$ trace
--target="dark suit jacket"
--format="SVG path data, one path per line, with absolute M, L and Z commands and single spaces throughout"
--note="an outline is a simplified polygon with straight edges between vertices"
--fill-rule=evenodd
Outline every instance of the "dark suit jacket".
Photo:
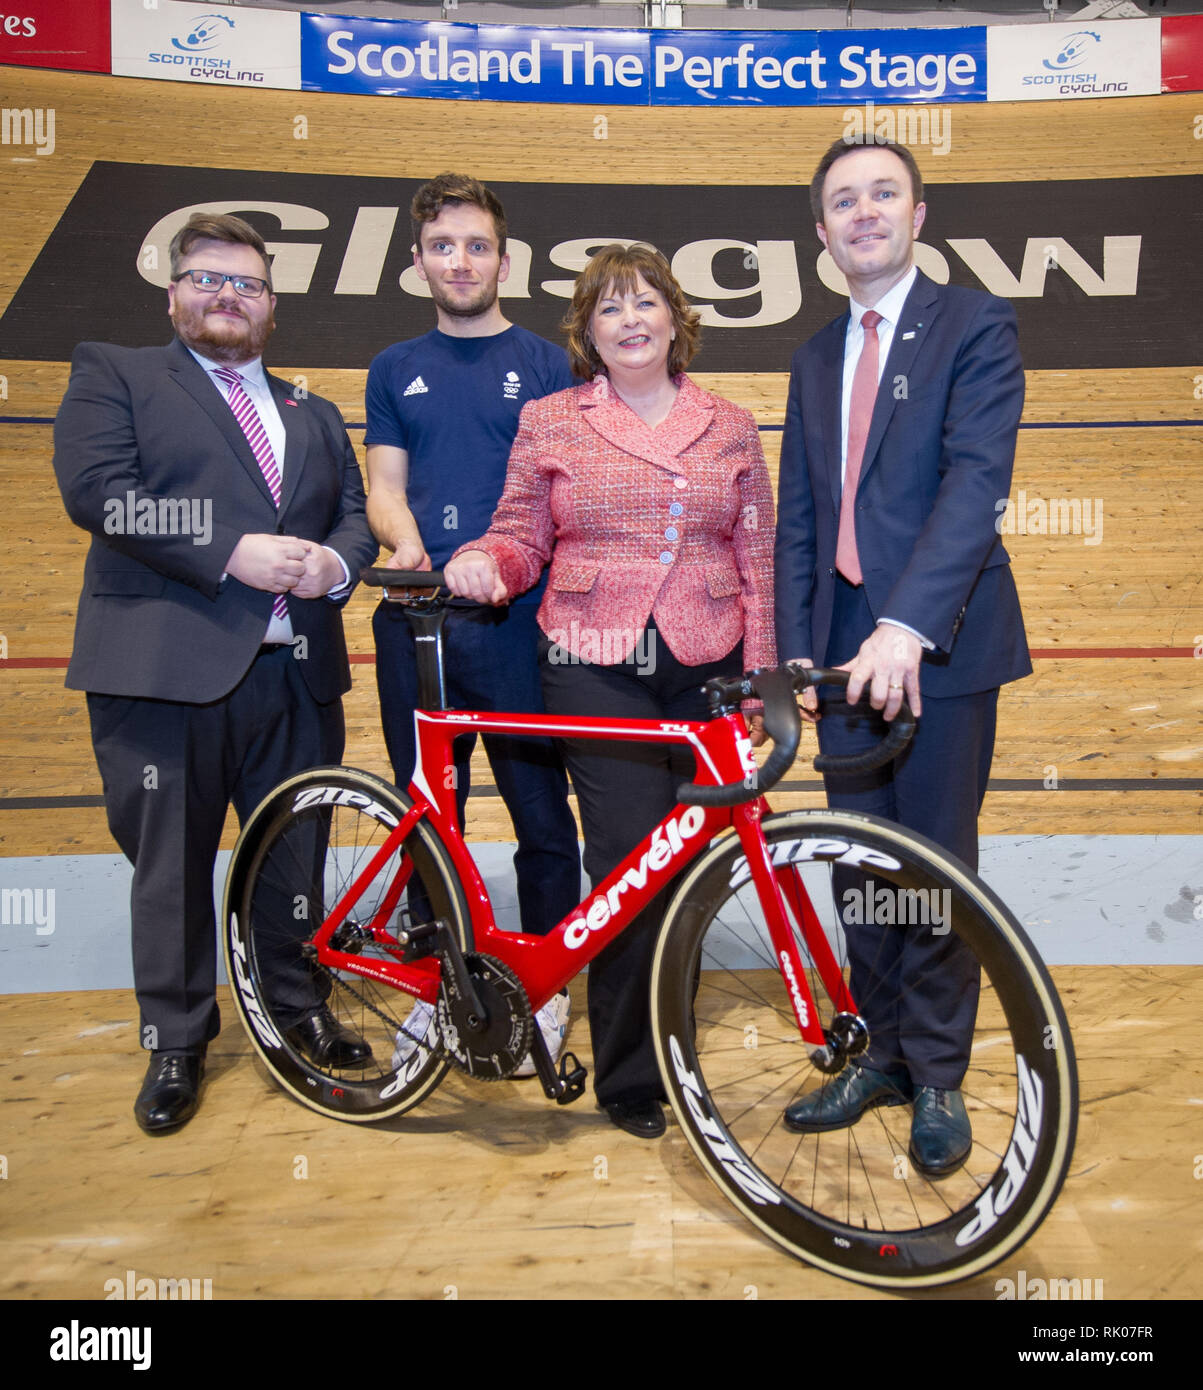
M 937 648 L 924 654 L 920 678 L 923 693 L 951 697 L 989 689 L 1031 672 L 1017 592 L 995 522 L 1008 492 L 1025 387 L 1014 312 L 1006 301 L 971 289 L 938 286 L 920 272 L 903 308 L 879 387 L 857 491 L 856 529 L 866 597 L 875 620 L 888 616 L 924 634 Z M 834 599 L 836 546 L 841 492 L 841 392 L 847 312 L 800 347 L 793 359 L 780 471 L 776 563 L 776 627 L 780 658 L 825 661 Z
M 178 339 L 165 347 L 127 349 L 96 343 L 82 343 L 73 355 L 70 383 L 55 423 L 55 471 L 71 520 L 92 534 L 66 686 L 102 694 L 205 703 L 228 694 L 251 666 L 267 629 L 274 597 L 222 574 L 236 543 L 246 533 L 284 533 L 328 545 L 346 562 L 351 579 L 378 554 L 366 521 L 363 479 L 336 406 L 316 396 L 295 397 L 286 382 L 268 377 L 286 432 L 281 503 L 278 512 L 245 436 L 217 387 Z M 306 685 L 319 702 L 331 701 L 351 687 L 339 602 L 288 598 L 288 607 Z M 208 508 L 208 542 L 197 545 L 192 521 L 203 521 Z M 139 513 L 154 515 L 141 535 Z M 182 502 L 192 508 L 184 535 Z

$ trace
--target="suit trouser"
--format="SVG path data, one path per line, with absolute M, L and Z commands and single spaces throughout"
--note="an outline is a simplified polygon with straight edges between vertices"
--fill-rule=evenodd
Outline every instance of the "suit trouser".
M 584 868 L 596 887 L 677 804 L 676 787 L 694 777 L 694 756 L 680 745 L 581 739 L 561 742 L 577 796 L 585 842 Z M 594 1060 L 594 1088 L 599 1105 L 665 1098 L 652 1039 L 649 995 L 651 966 L 658 929 L 676 882 L 669 884 L 588 966 L 588 1008 Z M 541 661 L 546 708 L 555 715 L 589 715 L 639 719 L 704 720 L 710 716 L 701 685 L 711 677 L 742 672 L 742 644 L 719 661 L 693 667 L 678 662 L 649 620 L 645 661 L 635 657 L 608 667 L 580 662 L 544 638 Z
M 967 1066 L 980 984 L 977 962 L 952 931 L 933 930 L 934 921 L 905 924 L 869 922 L 865 875 L 840 867 L 832 879 L 838 905 L 848 903 L 847 892 L 859 893 L 862 910 L 845 925 L 854 998 L 871 1027 L 872 1041 L 864 1061 L 879 1068 L 905 1065 L 914 1084 L 957 1089 Z M 824 776 L 830 807 L 872 813 L 926 836 L 976 870 L 978 859 L 977 819 L 986 790 L 992 760 L 998 688 L 961 697 L 937 698 L 922 691 L 922 712 L 914 739 L 898 760 L 882 769 L 853 777 Z M 875 624 L 863 591 L 837 578 L 835 607 L 826 664 L 833 667 L 850 661 Z M 852 753 L 873 745 L 884 735 L 884 724 L 865 698 L 861 702 L 865 716 L 824 715 L 817 728 L 823 752 Z
M 568 783 L 561 757 L 551 739 L 483 734 L 483 741 L 496 784 L 513 822 L 517 847 L 514 857 L 522 931 L 540 936 L 550 931 L 580 903 L 581 875 L 577 830 L 568 801 Z M 537 605 L 529 603 L 496 608 L 449 609 L 443 631 L 445 681 L 448 709 L 542 713 L 544 708 L 538 668 Z M 397 786 L 408 787 L 416 760 L 414 711 L 420 704 L 414 634 L 401 606 L 384 601 L 378 606 L 372 621 L 377 650 L 377 676 L 383 728 Z M 476 737 L 468 734 L 454 740 L 455 784 L 461 829 L 470 787 L 470 760 Z
M 341 700 L 319 705 L 309 692 L 291 646 L 260 653 L 236 688 L 220 700 L 200 705 L 89 693 L 87 698 L 95 754 L 102 779 L 110 831 L 134 868 L 131 905 L 134 982 L 140 1010 L 142 1046 L 156 1051 L 195 1047 L 215 1038 L 221 1025 L 215 1000 L 216 958 L 213 869 L 227 810 L 232 801 L 241 824 L 278 781 L 312 766 L 340 762 L 345 741 Z M 309 1009 L 319 1003 L 310 986 Z

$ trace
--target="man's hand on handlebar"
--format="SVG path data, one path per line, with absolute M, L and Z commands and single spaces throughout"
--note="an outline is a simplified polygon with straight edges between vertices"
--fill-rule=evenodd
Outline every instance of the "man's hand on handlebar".
M 916 718 L 921 714 L 919 675 L 922 645 L 913 633 L 891 624 L 881 623 L 863 643 L 855 659 L 839 668 L 850 672 L 847 690 L 847 702 L 854 705 L 867 685 L 870 690 L 870 704 L 880 710 L 887 721 L 893 720 L 901 707 L 904 695 Z
M 498 605 L 507 601 L 508 592 L 501 580 L 497 562 L 485 552 L 478 550 L 468 550 L 452 558 L 444 567 L 444 578 L 446 586 L 455 596 L 469 599 L 482 604 Z

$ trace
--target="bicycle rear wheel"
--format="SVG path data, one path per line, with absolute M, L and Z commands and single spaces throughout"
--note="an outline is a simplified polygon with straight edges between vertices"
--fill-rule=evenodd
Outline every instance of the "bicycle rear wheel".
M 398 930 L 441 918 L 451 923 L 465 952 L 470 949 L 469 913 L 457 875 L 441 842 L 422 819 L 369 876 L 368 866 L 412 804 L 408 796 L 371 774 L 333 767 L 312 769 L 279 785 L 251 815 L 234 849 L 224 895 L 223 945 L 233 999 L 253 1045 L 278 1083 L 311 1109 L 348 1121 L 373 1121 L 408 1110 L 432 1091 L 449 1067 L 438 1048 L 433 1012 L 386 982 L 319 964 L 309 942 L 354 883 L 361 893 L 340 934 L 340 947 L 368 964 L 399 960 Z M 370 1057 L 354 1066 L 315 1063 L 288 1035 L 300 1017 L 323 1004 L 342 1026 L 369 1045 Z M 375 939 L 363 929 L 389 903 L 387 939 Z M 398 895 L 398 875 L 406 886 Z
M 782 1123 L 785 1107 L 837 1079 L 817 1068 L 799 1031 L 759 900 L 737 837 L 724 837 L 689 869 L 665 917 L 651 976 L 653 1028 L 662 1075 L 680 1124 L 702 1165 L 734 1204 L 775 1242 L 806 1262 L 860 1283 L 897 1288 L 932 1286 L 972 1276 L 1006 1256 L 1030 1236 L 1054 1202 L 1071 1160 L 1077 1115 L 1076 1065 L 1066 1020 L 1051 980 L 1018 922 L 975 874 L 929 841 L 873 817 L 843 812 L 793 812 L 765 817 L 763 829 L 779 884 L 805 888 L 844 980 L 849 981 L 848 934 L 856 930 L 855 894 L 873 913 L 883 956 L 908 932 L 952 938 L 981 984 L 961 1091 L 972 1127 L 972 1146 L 964 1166 L 942 1178 L 924 1178 L 909 1155 L 911 1105 L 870 1108 L 851 1126 L 814 1133 L 794 1133 Z M 896 986 L 879 983 L 856 1006 L 868 1027 L 871 1065 L 907 1068 L 905 1056 L 873 1053 L 874 1022 L 896 1018 Z M 791 909 L 790 926 L 825 1030 L 837 1010 L 819 978 L 816 960 Z

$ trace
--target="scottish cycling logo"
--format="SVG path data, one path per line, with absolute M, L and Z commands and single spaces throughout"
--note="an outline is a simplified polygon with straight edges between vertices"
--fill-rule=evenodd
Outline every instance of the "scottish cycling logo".
M 186 33 L 173 36 L 170 41 L 173 51 L 148 51 L 145 58 L 148 63 L 173 68 L 172 76 L 222 82 L 265 83 L 266 72 L 253 69 L 234 70 L 234 59 L 218 55 L 238 38 L 236 22 L 227 16 L 209 14 L 198 17 Z
M 1131 85 L 1130 80 L 1106 81 L 1100 74 L 1099 68 L 1131 72 L 1130 60 L 1123 54 L 1117 54 L 1113 43 L 1111 56 L 1104 47 L 1101 35 L 1093 31 L 1078 31 L 1064 40 L 1053 57 L 1041 60 L 1044 71 L 1024 75 L 1021 82 L 1024 87 L 1048 88 L 1048 95 L 1055 93 L 1061 96 L 1085 96 L 1127 92 Z M 1080 71 L 1081 65 L 1088 63 L 1095 67 L 1095 71 Z
M 210 14 L 201 17 L 194 22 L 192 28 L 182 40 L 176 36 L 172 40 L 172 45 L 181 51 L 189 54 L 202 53 L 216 46 L 222 38 L 230 35 L 234 29 L 234 21 L 227 16 Z
M 1052 72 L 1063 72 L 1075 67 L 1085 60 L 1089 51 L 1097 44 L 1101 42 L 1101 35 L 1092 31 L 1080 31 L 1069 36 L 1052 60 L 1044 59 L 1043 66 Z

